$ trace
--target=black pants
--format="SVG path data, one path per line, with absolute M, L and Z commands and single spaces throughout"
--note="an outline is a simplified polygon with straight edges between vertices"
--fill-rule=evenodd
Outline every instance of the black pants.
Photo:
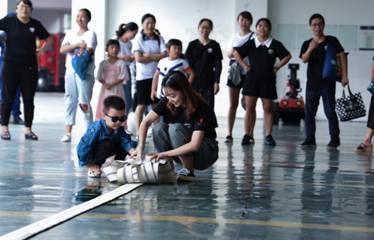
M 203 98 L 211 109 L 214 111 L 215 99 L 214 90 L 213 86 L 212 88 L 201 88 L 195 89 Z
M 314 138 L 316 130 L 315 119 L 319 103 L 320 97 L 322 97 L 324 110 L 326 116 L 328 120 L 330 138 L 334 140 L 339 139 L 340 130 L 339 129 L 339 124 L 335 108 L 336 103 L 335 96 L 336 82 L 332 82 L 330 83 L 326 83 L 322 85 L 312 87 L 307 85 L 306 91 L 305 112 L 305 132 L 307 138 Z
M 37 65 L 30 66 L 11 63 L 5 62 L 3 70 L 2 94 L 1 113 L 1 125 L 6 126 L 9 124 L 9 119 L 13 101 L 14 101 L 18 87 L 20 87 L 21 92 L 23 100 L 24 110 L 24 118 L 26 127 L 31 127 L 34 115 L 34 98 L 36 90 L 38 75 Z
M 374 129 L 374 96 L 373 94 L 371 98 L 370 105 L 368 115 L 367 127 L 373 129 Z
M 122 148 L 119 142 L 114 141 L 110 140 L 108 140 L 99 144 L 93 149 L 87 162 L 88 165 L 97 165 L 101 166 L 105 161 L 108 157 L 115 155 L 115 159 L 121 160 L 125 159 L 125 158 L 128 153 Z

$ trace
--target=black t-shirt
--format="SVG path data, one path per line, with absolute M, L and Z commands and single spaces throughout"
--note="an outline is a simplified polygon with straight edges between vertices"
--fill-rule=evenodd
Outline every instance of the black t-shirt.
M 253 40 L 248 41 L 243 45 L 241 47 L 235 48 L 238 52 L 242 58 L 249 57 L 251 68 L 248 74 L 250 81 L 270 81 L 275 82 L 276 78 L 274 71 L 274 65 L 277 58 L 282 59 L 291 53 L 286 49 L 282 43 L 274 39 L 273 38 L 269 47 L 262 45 L 256 47 L 255 43 L 255 39 L 251 39 Z
M 158 103 L 153 110 L 157 115 L 162 116 L 165 123 L 180 123 L 186 125 L 190 125 L 193 131 L 204 131 L 206 137 L 210 139 L 215 140 L 217 135 L 215 130 L 218 126 L 215 114 L 214 113 L 204 101 L 200 106 L 197 107 L 197 108 L 190 118 L 191 119 L 187 119 L 185 112 L 183 108 L 178 108 L 175 112 L 171 112 L 167 107 L 167 102 L 168 102 L 167 98 L 163 97 Z
M 192 85 L 195 89 L 208 88 L 206 89 L 212 88 L 215 82 L 215 71 L 214 73 L 215 62 L 223 60 L 222 52 L 219 43 L 211 39 L 205 46 L 197 39 L 190 42 L 188 46 L 186 51 L 185 56 L 193 70 L 195 75 Z
M 333 36 L 326 36 L 324 41 L 317 46 L 311 53 L 310 57 L 308 61 L 307 70 L 307 78 L 308 84 L 317 85 L 321 84 L 328 81 L 323 81 L 322 77 L 324 61 L 326 49 L 327 45 L 331 46 L 335 48 L 337 54 L 345 51 L 344 50 L 341 44 L 337 38 Z M 307 50 L 312 39 L 312 38 L 303 43 L 301 49 L 300 54 L 300 58 Z
M 6 43 L 5 62 L 9 62 L 18 64 L 31 65 L 37 65 L 36 52 L 36 39 L 47 39 L 49 36 L 49 34 L 39 21 L 31 18 L 29 22 L 25 24 L 18 20 L 16 16 L 8 16 L 0 19 L 0 29 L 6 32 L 7 36 Z

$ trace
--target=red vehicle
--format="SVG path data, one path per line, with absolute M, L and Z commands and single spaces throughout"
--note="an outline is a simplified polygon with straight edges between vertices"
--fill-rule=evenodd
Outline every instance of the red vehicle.
M 60 33 L 51 34 L 51 40 L 49 40 L 47 44 L 38 54 L 38 59 L 39 75 L 37 89 L 39 91 L 64 91 L 64 77 L 65 65 L 64 67 L 65 60 L 65 56 L 61 54 L 59 50 L 64 34 Z
M 288 67 L 290 71 L 289 79 L 287 81 L 287 88 L 285 96 L 281 98 L 278 102 L 274 102 L 274 123 L 277 124 L 280 118 L 284 123 L 299 123 L 302 118 L 304 118 L 304 102 L 303 97 L 299 94 L 302 90 L 300 87 L 300 82 L 297 76 L 297 71 L 299 68 L 299 64 L 289 64 Z

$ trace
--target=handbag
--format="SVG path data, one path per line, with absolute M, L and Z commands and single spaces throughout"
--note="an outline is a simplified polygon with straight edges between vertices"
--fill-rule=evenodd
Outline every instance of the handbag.
M 72 65 L 74 70 L 81 80 L 85 80 L 87 76 L 87 72 L 89 65 L 92 61 L 92 57 L 90 53 L 86 50 L 85 49 L 82 53 L 74 54 L 72 58 Z
M 241 84 L 243 80 L 242 75 L 246 75 L 247 73 L 247 72 L 238 62 L 234 61 L 230 64 L 228 74 L 228 79 L 235 85 L 233 86 L 238 86 Z M 246 63 L 249 64 L 249 59 L 250 58 L 246 57 L 242 60 Z
M 370 83 L 367 89 L 370 93 L 374 95 L 374 78 Z
M 242 80 L 241 77 L 241 68 L 239 64 L 235 61 L 230 65 L 229 70 L 228 78 L 235 86 L 239 86 Z
M 328 44 L 325 47 L 325 54 L 323 67 L 322 76 L 323 79 L 333 79 L 337 81 L 339 81 L 339 79 L 337 73 L 338 69 L 337 62 L 336 53 L 336 49 L 332 46 Z
M 337 113 L 341 121 L 347 121 L 365 116 L 366 114 L 365 106 L 361 96 L 360 92 L 353 94 L 352 93 L 348 84 L 348 91 L 349 95 L 347 97 L 345 94 L 345 88 L 344 88 L 342 93 L 342 97 L 337 99 L 336 108 Z

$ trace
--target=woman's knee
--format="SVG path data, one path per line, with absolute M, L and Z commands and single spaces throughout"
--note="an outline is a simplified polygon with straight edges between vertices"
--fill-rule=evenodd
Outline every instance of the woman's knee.
M 159 136 L 157 135 L 168 133 L 168 125 L 166 123 L 160 122 L 156 124 L 154 124 L 152 126 L 152 132 L 153 136 Z
M 173 123 L 175 124 L 169 124 L 168 132 L 171 137 L 171 139 L 177 138 L 181 138 L 182 137 L 185 139 L 190 139 L 192 132 L 188 127 L 183 125 L 184 124 L 177 123 Z

